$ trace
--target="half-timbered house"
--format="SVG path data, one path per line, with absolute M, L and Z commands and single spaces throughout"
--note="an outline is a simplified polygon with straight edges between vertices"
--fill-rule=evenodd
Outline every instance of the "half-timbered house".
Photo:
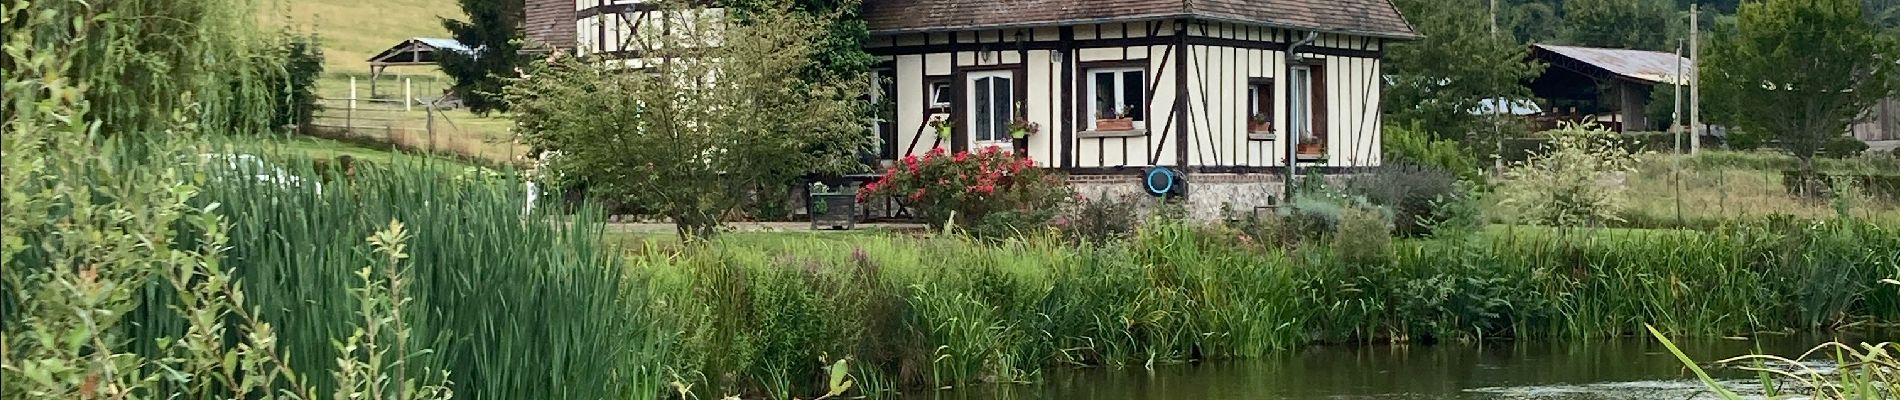
M 1300 174 L 1341 172 L 1380 164 L 1382 57 L 1386 45 L 1418 36 L 1388 0 L 865 0 L 862 13 L 873 32 L 866 49 L 882 61 L 874 71 L 883 118 L 871 130 L 882 139 L 881 158 L 892 160 L 941 148 L 955 152 L 996 145 L 1031 156 L 1042 166 L 1066 170 L 1085 195 L 1142 192 L 1142 174 L 1155 167 L 1171 168 L 1193 185 L 1184 197 L 1195 214 L 1209 218 L 1223 209 L 1248 210 L 1274 203 L 1291 163 Z M 548 0 L 576 2 L 576 52 L 584 54 L 630 54 L 628 46 L 657 7 L 637 0 Z M 1011 138 L 1010 125 L 1020 117 L 1042 128 L 1025 139 Z M 950 121 L 944 132 L 935 121 Z

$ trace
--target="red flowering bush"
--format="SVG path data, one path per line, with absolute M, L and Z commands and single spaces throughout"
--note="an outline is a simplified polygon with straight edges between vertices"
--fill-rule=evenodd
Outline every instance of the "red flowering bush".
M 932 227 L 941 227 L 954 216 L 958 225 L 966 227 L 981 236 L 1021 231 L 1045 224 L 1054 217 L 1062 202 L 1073 195 L 1063 175 L 1036 167 L 1034 161 L 992 146 L 974 153 L 964 152 L 948 155 L 941 149 L 933 150 L 922 157 L 906 156 L 898 165 L 886 170 L 881 178 L 867 185 L 859 193 L 860 201 L 876 196 L 893 196 L 907 201 L 912 210 L 921 214 Z

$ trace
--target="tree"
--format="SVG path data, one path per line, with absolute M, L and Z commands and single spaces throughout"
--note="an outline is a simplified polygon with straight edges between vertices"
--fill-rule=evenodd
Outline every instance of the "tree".
M 814 64 L 800 75 L 807 79 L 831 79 L 868 73 L 877 60 L 863 48 L 870 35 L 867 22 L 860 15 L 861 0 L 791 0 L 790 8 L 795 12 L 827 21 L 823 28 L 825 34 L 815 38 L 816 51 L 812 53 Z M 725 6 L 744 20 L 760 10 L 783 7 L 782 0 L 726 0 Z
M 1875 102 L 1894 93 L 1897 47 L 1894 38 L 1882 34 L 1864 15 L 1859 0 L 1769 0 L 1740 5 L 1735 25 L 1719 29 L 1706 52 L 1701 78 L 1708 95 L 1713 120 L 1730 124 L 1745 134 L 1772 138 L 1799 160 L 1802 170 L 1812 170 L 1812 159 L 1817 151 L 1833 141 L 1842 139 L 1852 121 Z
M 1520 43 L 1531 43 L 1548 42 L 1558 39 L 1563 32 L 1563 21 L 1558 15 L 1557 7 L 1545 2 L 1533 1 L 1515 5 L 1501 11 L 1501 22 L 1510 29 Z
M 1395 2 L 1425 37 L 1418 41 L 1393 45 L 1388 56 L 1390 71 L 1396 76 L 1385 95 L 1385 109 L 1389 111 L 1394 124 L 1414 123 L 1452 139 L 1469 141 L 1476 138 L 1473 133 L 1491 131 L 1487 116 L 1473 113 L 1482 99 L 1501 97 L 1513 99 L 1528 99 L 1532 95 L 1522 83 L 1540 74 L 1543 67 L 1528 60 L 1528 49 L 1511 40 L 1506 33 L 1490 34 L 1484 4 L 1476 0 L 1404 0 Z
M 442 23 L 458 42 L 469 48 L 469 53 L 450 51 L 439 54 L 441 69 L 455 80 L 452 90 L 472 112 L 485 113 L 492 111 L 506 111 L 506 105 L 500 98 L 503 76 L 512 76 L 516 67 L 520 65 L 520 32 L 517 28 L 525 16 L 524 0 L 460 0 L 461 8 L 470 19 L 466 21 L 443 18 Z
M 1583 46 L 1653 50 L 1662 50 L 1673 47 L 1672 34 L 1680 15 L 1672 5 L 1664 0 L 1568 0 L 1563 3 L 1564 20 L 1567 25 L 1564 39 L 1566 43 Z
M 678 9 L 664 11 L 695 21 L 656 38 L 636 71 L 624 63 L 600 63 L 569 58 L 556 60 L 513 82 L 506 91 L 521 130 L 535 147 L 557 152 L 550 165 L 560 176 L 585 182 L 593 195 L 610 197 L 642 206 L 656 214 L 672 219 L 682 237 L 706 237 L 761 188 L 782 185 L 809 173 L 839 174 L 861 168 L 855 155 L 873 141 L 865 130 L 863 94 L 870 88 L 864 75 L 799 80 L 800 72 L 812 68 L 826 19 L 777 7 L 760 9 L 747 17 L 747 23 L 715 19 L 712 13 Z

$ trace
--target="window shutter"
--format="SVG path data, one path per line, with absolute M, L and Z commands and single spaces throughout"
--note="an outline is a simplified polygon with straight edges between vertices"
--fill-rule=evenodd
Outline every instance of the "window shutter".
M 1324 62 L 1315 62 L 1309 68 L 1310 80 L 1309 91 L 1311 95 L 1311 130 L 1315 138 L 1318 138 L 1323 146 L 1327 143 L 1328 133 L 1328 115 L 1327 88 Z

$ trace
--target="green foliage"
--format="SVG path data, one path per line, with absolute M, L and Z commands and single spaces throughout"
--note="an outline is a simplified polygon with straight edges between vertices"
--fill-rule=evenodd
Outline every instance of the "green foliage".
M 408 364 L 421 361 L 426 349 L 411 350 L 409 344 L 413 339 L 413 329 L 406 324 L 402 311 L 414 311 L 411 297 L 403 291 L 405 283 L 411 278 L 400 267 L 408 256 L 405 243 L 409 236 L 399 221 L 391 221 L 388 227 L 370 236 L 368 242 L 376 253 L 385 257 L 380 263 L 365 267 L 355 273 L 361 285 L 350 290 L 353 298 L 359 306 L 357 327 L 349 337 L 338 344 L 338 358 L 334 378 L 339 391 L 345 393 L 367 393 L 374 397 L 387 396 L 394 399 L 447 399 L 452 397 L 448 388 L 437 384 L 449 381 L 446 371 L 437 376 L 424 376 L 428 383 L 419 384 L 407 376 Z M 435 371 L 418 367 L 418 372 L 428 374 Z
M 1782 329 L 1822 328 L 1893 317 L 1900 291 L 1865 284 L 1891 274 L 1900 240 L 1889 228 L 1856 223 L 1801 225 L 1798 230 L 1766 225 L 1732 226 L 1707 232 L 1530 230 L 1514 235 L 1479 235 L 1423 240 L 1384 240 L 1385 222 L 1372 208 L 1345 208 L 1335 232 L 1293 248 L 1238 240 L 1233 234 L 1165 220 L 1145 225 L 1129 240 L 1088 247 L 1036 239 L 998 244 L 953 237 L 871 236 L 849 240 L 799 239 L 753 242 L 731 240 L 676 251 L 651 250 L 634 255 L 635 273 L 657 288 L 646 301 L 663 302 L 685 329 L 683 359 L 722 359 L 716 369 L 694 360 L 675 366 L 701 396 L 826 393 L 829 359 L 851 358 L 856 378 L 933 388 L 1034 380 L 1043 368 L 1066 365 L 1133 366 L 1260 356 L 1314 341 L 1458 341 L 1505 337 L 1518 339 L 1612 337 L 1641 332 L 1646 322 L 1677 333 L 1704 336 Z M 814 357 L 787 363 L 767 348 L 796 349 Z
M 1889 342 L 1849 344 L 1838 342 L 1828 342 L 1815 347 L 1794 358 L 1762 354 L 1745 355 L 1717 361 L 1716 365 L 1749 365 L 1740 369 L 1758 372 L 1764 387 L 1768 388 L 1770 397 L 1777 396 L 1777 391 L 1803 393 L 1810 398 L 1836 400 L 1880 399 L 1900 397 L 1900 362 L 1895 353 L 1900 352 L 1900 344 Z M 1701 365 L 1688 356 L 1662 333 L 1650 326 L 1650 335 L 1655 338 L 1704 384 L 1721 398 L 1727 400 L 1739 400 L 1744 398 L 1708 374 Z M 1821 362 L 1843 367 L 1824 371 L 1814 366 Z
M 1432 127 L 1441 138 L 1471 142 L 1492 132 L 1490 116 L 1472 114 L 1483 98 L 1529 99 L 1531 93 L 1522 83 L 1539 75 L 1544 67 L 1528 60 L 1528 47 L 1520 45 L 1506 36 L 1489 34 L 1485 5 L 1475 0 L 1432 1 L 1424 0 L 1403 0 L 1394 2 L 1425 38 L 1417 41 L 1392 44 L 1387 57 L 1387 71 L 1395 76 L 1383 96 L 1389 125 L 1415 124 Z
M 525 15 L 524 0 L 458 0 L 468 21 L 446 18 L 441 19 L 442 26 L 459 42 L 470 49 L 469 53 L 447 51 L 439 54 L 439 63 L 443 72 L 455 80 L 452 89 L 461 102 L 479 115 L 493 111 L 506 111 L 510 104 L 502 99 L 505 79 L 515 76 L 516 68 L 524 65 L 521 49 L 521 33 L 519 28 Z
M 1433 168 L 1455 174 L 1461 179 L 1478 180 L 1483 178 L 1483 171 L 1476 157 L 1459 145 L 1457 141 L 1437 139 L 1438 135 L 1425 131 L 1415 122 L 1409 125 L 1388 124 L 1383 131 L 1382 141 L 1384 158 L 1389 163 L 1402 163 Z
M 786 80 L 809 67 L 818 48 L 812 44 L 827 21 L 780 9 L 751 13 L 748 22 L 715 30 L 717 14 L 683 13 L 703 20 L 658 38 L 649 58 L 669 61 L 649 63 L 643 73 L 630 73 L 610 65 L 569 58 L 557 60 L 511 82 L 507 98 L 514 107 L 519 129 L 535 147 L 557 152 L 551 166 L 567 179 L 584 182 L 593 194 L 637 205 L 674 221 L 683 236 L 707 236 L 761 188 L 785 188 L 796 178 L 810 174 L 833 175 L 861 170 L 857 155 L 872 144 L 862 125 L 865 105 L 857 98 L 867 91 L 867 79 Z
M 1900 56 L 1900 40 L 1879 33 L 1864 15 L 1859 0 L 1772 0 L 1741 5 L 1735 25 L 1719 28 L 1705 51 L 1706 74 L 1701 75 L 1710 103 L 1710 121 L 1732 125 L 1743 134 L 1768 138 L 1800 160 L 1802 169 L 1812 168 L 1813 157 L 1846 133 L 1850 123 L 1875 102 L 1894 93 L 1897 71 L 1891 61 Z
M 1610 221 L 1620 221 L 1619 214 L 1625 201 L 1626 175 L 1634 171 L 1636 160 L 1615 133 L 1587 125 L 1569 127 L 1552 133 L 1551 150 L 1533 155 L 1530 159 L 1512 164 L 1498 182 L 1497 191 L 1500 197 L 1500 204 L 1514 213 L 1513 217 L 1521 221 L 1558 226 L 1598 225 Z
M 267 87 L 275 90 L 272 97 L 278 101 L 272 124 L 274 127 L 295 126 L 300 127 L 308 125 L 319 106 L 314 90 L 316 82 L 322 75 L 324 58 L 321 44 L 315 36 L 292 36 L 277 46 L 278 57 L 284 60 L 284 74 L 268 81 Z
M 18 51 L 0 52 L 0 66 L 9 75 L 53 76 L 71 83 L 90 106 L 90 115 L 100 122 L 102 135 L 161 134 L 175 123 L 174 111 L 185 111 L 208 132 L 259 133 L 274 129 L 270 119 L 277 103 L 270 82 L 283 74 L 282 60 L 271 53 L 269 36 L 257 33 L 253 3 L 242 0 L 171 1 L 167 0 L 81 1 L 66 0 L 6 1 L 3 31 L 20 36 L 8 40 Z M 63 62 L 47 63 L 35 58 L 62 58 Z
M 1446 171 L 1400 163 L 1389 163 L 1367 172 L 1350 176 L 1340 186 L 1342 191 L 1363 197 L 1370 203 L 1391 211 L 1396 234 L 1408 236 L 1420 236 L 1430 233 L 1429 227 L 1436 222 L 1434 218 L 1438 215 L 1437 206 L 1450 201 L 1457 201 L 1456 197 L 1465 194 L 1457 190 L 1457 178 Z
M 1674 47 L 1673 35 L 1683 18 L 1671 0 L 1568 0 L 1562 2 L 1565 26 L 1564 41 L 1569 44 L 1594 47 L 1621 48 L 1662 51 Z
M 1052 223 L 1070 240 L 1079 243 L 1106 243 L 1122 239 L 1133 233 L 1141 222 L 1139 206 L 1144 202 L 1154 201 L 1143 195 L 1137 194 L 1116 198 L 1105 195 L 1092 200 L 1078 195 L 1075 202 L 1071 204 L 1068 212 Z
M 1500 17 L 1509 28 L 1519 43 L 1540 43 L 1557 41 L 1563 33 L 1564 23 L 1559 12 L 1562 3 L 1534 0 L 1515 2 L 1507 1 L 1508 9 L 1502 11 Z
M 850 79 L 868 74 L 877 59 L 865 51 L 864 43 L 870 38 L 868 25 L 859 14 L 862 0 L 723 0 L 724 5 L 732 12 L 738 13 L 740 20 L 750 22 L 750 14 L 785 7 L 787 2 L 794 12 L 823 21 L 824 35 L 814 38 L 812 61 L 800 75 L 803 79 L 821 81 L 840 79 Z
M 968 233 L 980 237 L 1010 237 L 1041 230 L 1060 212 L 1062 204 L 1074 196 L 1063 175 L 1044 168 L 1037 168 L 1033 160 L 1015 155 L 996 147 L 987 147 L 976 152 L 960 152 L 953 156 L 935 148 L 923 157 L 906 156 L 899 165 L 887 169 L 879 179 L 866 185 L 860 196 L 889 196 L 907 199 L 911 207 L 921 213 L 930 226 L 940 228 L 952 224 L 969 225 Z
M 218 211 L 232 222 L 227 263 L 243 266 L 232 273 L 258 308 L 258 319 L 283 327 L 277 345 L 291 355 L 291 367 L 298 371 L 329 371 L 345 353 L 335 345 L 353 334 L 364 305 L 350 300 L 366 264 L 380 277 L 389 275 L 387 255 L 362 238 L 399 220 L 408 228 L 399 272 L 402 296 L 411 298 L 400 312 L 412 334 L 406 342 L 393 339 L 394 325 L 383 331 L 381 342 L 410 349 L 406 355 L 389 354 L 384 366 L 427 387 L 443 372 L 455 379 L 446 385 L 457 396 L 484 398 L 627 398 L 658 391 L 664 371 L 643 346 L 669 328 L 638 321 L 648 309 L 641 303 L 627 303 L 642 291 L 642 283 L 624 280 L 622 259 L 599 242 L 601 226 L 597 210 L 582 206 L 572 218 L 525 214 L 525 189 L 517 177 L 485 178 L 486 173 L 417 158 L 361 166 L 320 186 L 309 184 L 320 176 L 310 161 L 279 156 L 272 148 L 208 146 L 207 152 L 256 154 L 277 162 L 285 175 L 302 177 L 303 184 L 285 186 L 268 180 L 242 179 L 257 173 L 243 171 L 204 189 L 193 204 L 219 204 Z M 173 326 L 168 316 L 150 311 L 137 314 L 143 326 Z M 323 394 L 344 383 L 329 375 L 312 375 L 313 386 Z

